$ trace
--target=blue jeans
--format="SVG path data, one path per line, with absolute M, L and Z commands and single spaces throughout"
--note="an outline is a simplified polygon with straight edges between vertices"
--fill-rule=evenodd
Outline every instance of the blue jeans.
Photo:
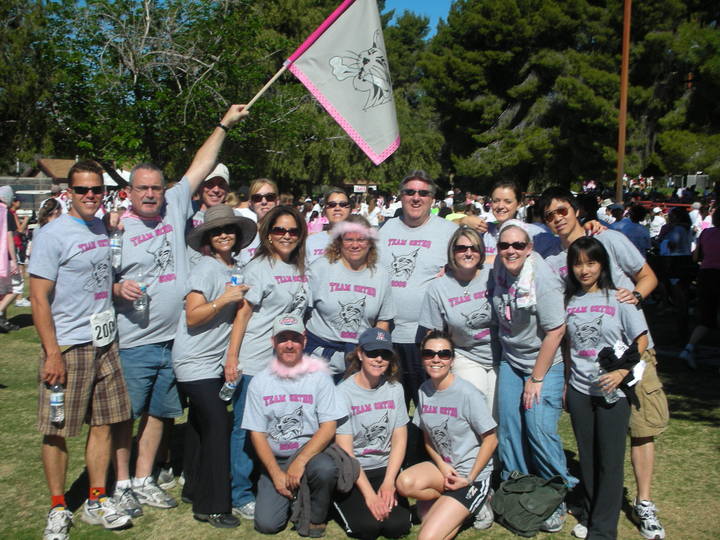
M 564 368 L 562 363 L 556 364 L 546 373 L 542 386 L 540 403 L 536 403 L 527 411 L 522 405 L 522 396 L 525 383 L 530 376 L 512 367 L 504 360 L 500 365 L 497 390 L 499 456 L 503 464 L 502 479 L 506 480 L 511 472 L 516 470 L 524 474 L 534 474 L 546 479 L 559 474 L 570 489 L 579 481 L 569 474 L 562 443 L 557 428 L 562 409 L 562 395 L 564 383 Z
M 252 379 L 251 375 L 242 375 L 232 399 L 233 407 L 233 427 L 230 440 L 231 475 L 232 473 L 231 494 L 233 507 L 240 507 L 255 500 L 252 490 L 252 483 L 250 478 L 253 468 L 253 461 L 248 451 L 250 443 L 247 437 L 247 431 L 241 428 L 248 387 Z

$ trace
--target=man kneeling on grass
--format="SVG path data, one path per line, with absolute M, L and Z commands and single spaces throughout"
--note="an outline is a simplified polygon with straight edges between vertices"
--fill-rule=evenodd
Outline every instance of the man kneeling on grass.
M 298 526 L 298 531 L 302 536 L 319 537 L 324 535 L 328 512 L 338 476 L 338 470 L 334 460 L 323 452 L 335 436 L 337 420 L 345 417 L 338 405 L 335 390 L 325 362 L 317 358 L 303 355 L 306 339 L 302 320 L 295 315 L 285 314 L 276 319 L 273 326 L 273 344 L 276 356 L 265 370 L 253 378 L 249 386 L 242 427 L 249 431 L 254 448 L 264 467 L 259 480 L 254 521 L 256 530 L 266 534 L 274 534 L 284 529 L 289 519 L 290 505 L 305 475 L 310 493 L 310 520 L 309 531 Z

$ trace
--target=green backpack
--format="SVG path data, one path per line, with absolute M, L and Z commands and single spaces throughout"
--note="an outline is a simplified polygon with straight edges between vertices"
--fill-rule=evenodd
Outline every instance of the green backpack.
M 496 521 L 517 535 L 525 537 L 535 536 L 543 523 L 563 501 L 567 492 L 567 488 L 561 476 L 555 476 L 546 480 L 533 475 L 524 475 L 514 470 L 508 479 L 502 483 L 494 495 L 491 503 L 496 516 Z

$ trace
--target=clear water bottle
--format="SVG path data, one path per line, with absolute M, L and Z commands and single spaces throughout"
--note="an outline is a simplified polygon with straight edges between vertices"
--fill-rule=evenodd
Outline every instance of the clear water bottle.
M 237 387 L 237 381 L 226 381 L 222 387 L 219 393 L 219 398 L 224 401 L 230 401 Z
M 62 424 L 65 419 L 65 387 L 59 384 L 50 386 L 50 421 L 54 424 Z
M 244 280 L 244 276 L 242 270 L 242 266 L 236 264 L 232 271 L 231 276 L 231 285 L 235 286 L 243 284 Z
M 121 266 L 122 258 L 122 231 L 116 228 L 110 235 L 111 264 L 114 270 L 119 270 Z
M 592 382 L 597 385 L 601 392 L 607 404 L 612 404 L 616 402 L 620 399 L 617 387 L 611 391 L 605 390 L 603 386 L 601 386 L 599 378 L 603 375 L 607 373 L 597 362 L 596 364 L 597 368 L 596 373 L 594 377 Z
M 136 277 L 136 281 L 141 290 L 141 296 L 133 301 L 133 305 L 134 309 L 138 312 L 144 312 L 148 309 L 148 305 L 147 284 L 142 274 L 140 274 Z

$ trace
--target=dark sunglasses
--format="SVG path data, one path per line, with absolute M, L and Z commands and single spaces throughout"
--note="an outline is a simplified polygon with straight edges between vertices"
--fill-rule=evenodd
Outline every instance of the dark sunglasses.
M 277 197 L 276 193 L 257 193 L 250 196 L 251 201 L 255 203 L 259 203 L 264 199 L 268 202 L 272 202 L 276 201 Z
M 292 237 L 298 237 L 300 234 L 300 229 L 296 227 L 291 228 L 287 228 L 278 226 L 275 226 L 270 229 L 270 234 L 277 236 L 284 236 L 287 234 Z
M 421 197 L 427 197 L 432 195 L 432 191 L 426 190 L 403 189 L 400 194 L 412 197 L 416 194 Z
M 340 202 L 333 201 L 331 202 L 326 203 L 326 207 L 329 208 L 334 208 L 338 206 L 342 208 L 346 208 L 350 206 L 350 204 L 348 201 L 344 201 Z
M 453 246 L 453 252 L 456 253 L 465 253 L 468 249 L 472 251 L 474 253 L 479 253 L 480 249 L 476 246 L 472 245 L 465 245 L 457 244 Z
M 546 212 L 544 215 L 544 220 L 547 222 L 551 222 L 556 215 L 560 217 L 564 217 L 568 215 L 569 209 L 568 207 L 560 207 L 552 211 Z
M 236 234 L 237 230 L 234 225 L 225 225 L 225 226 L 213 229 L 209 232 L 210 236 L 218 236 L 222 234 L 230 235 L 231 234 Z
M 528 246 L 528 242 L 511 242 L 513 243 L 505 242 L 498 242 L 497 245 L 498 249 L 502 251 L 510 248 L 511 247 L 518 251 L 522 251 Z
M 98 195 L 103 194 L 105 190 L 104 186 L 90 186 L 92 187 L 84 186 L 72 186 L 71 189 L 78 195 L 85 195 L 91 190 L 93 194 Z
M 383 349 L 379 350 L 369 351 L 363 351 L 367 357 L 375 359 L 376 358 L 381 357 L 382 360 L 386 361 L 390 361 L 393 356 L 391 352 Z
M 436 350 L 428 349 L 421 349 L 421 356 L 423 360 L 430 360 L 437 356 L 441 360 L 450 360 L 453 356 L 453 352 L 449 349 Z

